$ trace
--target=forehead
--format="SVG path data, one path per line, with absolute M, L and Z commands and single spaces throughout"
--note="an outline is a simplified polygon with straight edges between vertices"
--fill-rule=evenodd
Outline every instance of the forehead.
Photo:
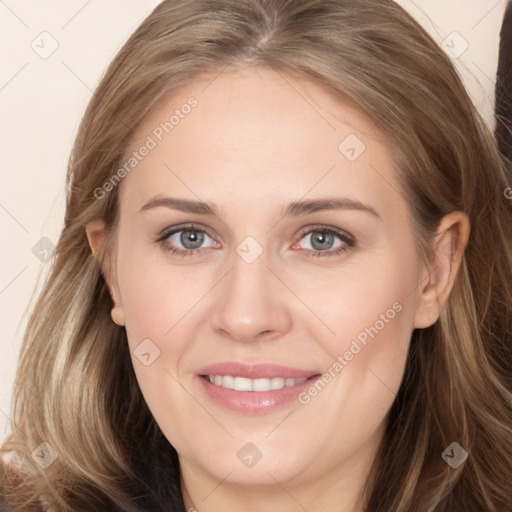
M 144 145 L 151 146 L 124 181 L 121 188 L 128 188 L 131 199 L 139 205 L 153 195 L 176 190 L 191 198 L 195 193 L 237 195 L 240 201 L 240 188 L 247 192 L 247 200 L 287 196 L 296 200 L 308 192 L 321 194 L 335 187 L 351 192 L 356 182 L 359 188 L 375 188 L 394 181 L 393 164 L 389 145 L 381 133 L 376 130 L 372 121 L 310 81 L 299 80 L 268 69 L 246 68 L 203 77 L 164 96 L 155 106 L 138 127 L 125 159 Z M 396 195 L 397 186 L 388 192 Z

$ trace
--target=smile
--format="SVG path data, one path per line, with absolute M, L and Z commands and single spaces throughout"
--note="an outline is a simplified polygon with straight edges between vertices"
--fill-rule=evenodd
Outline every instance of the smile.
M 204 376 L 211 384 L 228 389 L 232 389 L 236 391 L 246 391 L 261 392 L 281 389 L 285 387 L 292 387 L 301 384 L 307 380 L 307 377 L 297 378 L 287 378 L 283 377 L 265 378 L 252 379 L 243 377 L 235 377 L 227 375 L 207 375 L 209 376 Z

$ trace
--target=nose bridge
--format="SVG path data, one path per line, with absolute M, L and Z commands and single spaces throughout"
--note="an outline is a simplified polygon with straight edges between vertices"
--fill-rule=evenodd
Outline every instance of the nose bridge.
M 220 330 L 235 340 L 246 341 L 253 339 L 263 332 L 268 331 L 274 331 L 283 332 L 289 328 L 289 313 L 286 307 L 283 290 L 279 290 L 279 281 L 269 269 L 270 263 L 269 253 L 254 237 L 247 237 L 236 247 L 232 256 L 232 267 L 219 290 L 218 304 L 212 318 L 212 325 L 215 330 Z
M 232 260 L 232 269 L 228 278 L 229 284 L 229 290 L 228 295 L 240 299 L 240 294 L 254 297 L 255 298 L 259 295 L 265 295 L 265 291 L 271 286 L 268 281 L 270 272 L 268 268 L 270 263 L 269 252 L 252 237 L 248 237 L 235 248 Z

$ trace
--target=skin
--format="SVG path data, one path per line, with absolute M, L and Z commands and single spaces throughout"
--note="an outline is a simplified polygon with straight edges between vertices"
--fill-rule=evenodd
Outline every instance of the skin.
M 390 408 L 401 383 L 412 330 L 434 324 L 451 289 L 469 232 L 468 217 L 457 211 L 445 217 L 439 226 L 437 251 L 428 266 L 421 263 L 414 242 L 409 208 L 396 179 L 389 145 L 369 120 L 314 85 L 259 68 L 242 68 L 199 80 L 163 98 L 137 129 L 132 149 L 139 147 L 150 133 L 193 95 L 199 103 L 138 165 L 120 184 L 120 217 L 115 250 L 103 268 L 116 307 L 112 311 L 113 321 L 126 327 L 136 377 L 153 416 L 179 454 L 186 511 L 193 507 L 201 512 L 281 510 L 285 512 L 330 510 L 359 511 L 358 498 L 380 442 Z M 206 398 L 195 374 L 204 365 L 222 361 L 267 362 L 324 372 L 349 348 L 353 339 L 399 302 L 401 309 L 308 404 L 292 402 L 268 414 L 250 415 L 225 409 Z M 182 256 L 167 253 L 156 239 L 161 229 L 190 221 L 209 231 L 201 254 Z M 282 210 L 290 201 L 342 197 L 371 206 L 379 216 L 356 209 L 320 211 L 297 217 L 282 217 Z M 313 239 L 316 224 L 346 231 L 356 239 L 356 246 L 334 256 L 307 257 L 308 252 L 321 253 Z M 139 210 L 156 195 L 216 202 L 220 216 L 181 212 L 165 207 Z M 99 257 L 108 232 L 100 219 L 90 222 L 86 228 L 93 255 Z M 367 148 L 354 162 L 349 161 L 337 148 L 349 133 L 357 135 Z M 248 235 L 255 239 L 264 252 L 249 264 L 235 250 Z M 148 337 L 161 352 L 149 366 L 142 365 L 133 352 Z M 240 462 L 236 453 L 250 441 L 263 455 L 250 469 Z M 177 234 L 165 242 L 186 251 Z M 343 242 L 336 237 L 327 250 L 332 251 Z

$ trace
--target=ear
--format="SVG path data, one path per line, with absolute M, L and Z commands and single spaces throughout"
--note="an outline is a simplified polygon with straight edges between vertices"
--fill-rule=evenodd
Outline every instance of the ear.
M 440 222 L 433 244 L 433 259 L 430 264 L 429 268 L 424 268 L 421 284 L 422 288 L 416 306 L 416 311 L 414 321 L 414 328 L 425 328 L 434 324 L 439 317 L 442 308 L 449 296 L 454 284 L 462 259 L 463 254 L 469 238 L 470 224 L 468 216 L 462 212 L 457 211 L 447 215 Z
M 117 325 L 121 326 L 125 325 L 125 321 L 123 308 L 116 276 L 112 270 L 113 266 L 111 263 L 111 254 L 105 254 L 105 243 L 108 236 L 108 232 L 105 223 L 102 219 L 95 219 L 86 224 L 86 233 L 93 257 L 97 259 L 101 266 L 114 306 L 111 311 L 111 315 L 112 319 Z

